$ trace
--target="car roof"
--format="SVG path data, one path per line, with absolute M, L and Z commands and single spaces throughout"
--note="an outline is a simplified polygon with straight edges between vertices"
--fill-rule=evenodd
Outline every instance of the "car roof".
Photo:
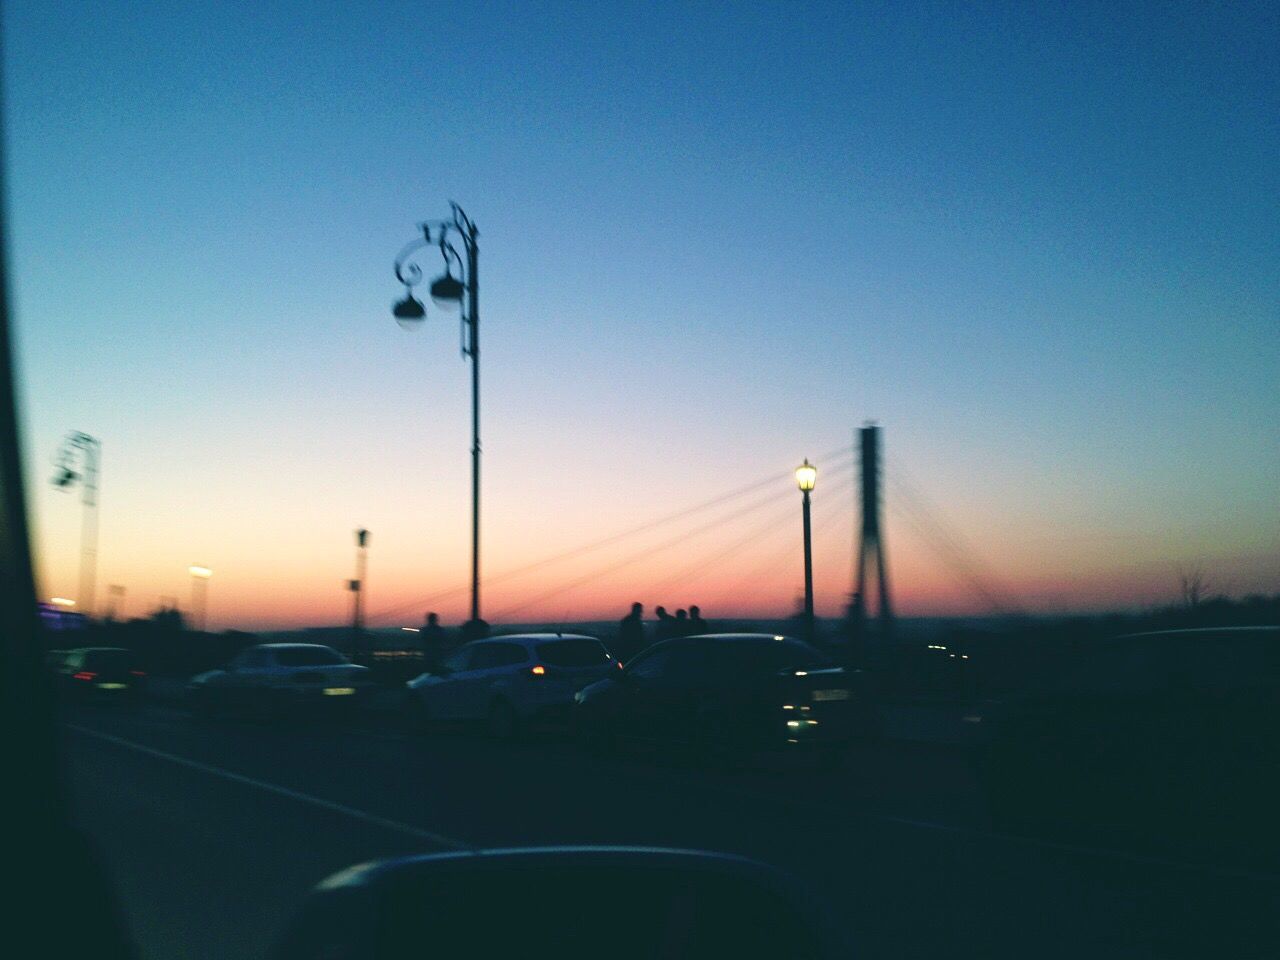
M 334 648 L 327 645 L 307 643 L 268 643 L 264 644 L 258 644 L 248 649 L 281 650 L 304 649 L 322 649 L 336 652 Z
M 720 642 L 767 641 L 790 642 L 794 643 L 803 642 L 794 637 L 790 637 L 779 634 L 755 633 L 716 633 L 714 634 L 696 634 L 682 639 L 710 640 Z
M 1114 641 L 1166 637 L 1184 639 L 1193 639 L 1200 637 L 1207 639 L 1225 634 L 1232 637 L 1263 636 L 1274 636 L 1280 641 L 1280 626 L 1235 626 L 1231 627 L 1212 627 L 1186 628 L 1139 632 L 1114 636 L 1110 639 Z
M 593 636 L 569 633 L 558 633 L 545 632 L 541 633 L 526 633 L 495 636 L 472 641 L 475 644 L 480 644 L 498 642 L 514 642 L 531 643 L 561 640 L 587 640 L 600 642 L 599 638 Z

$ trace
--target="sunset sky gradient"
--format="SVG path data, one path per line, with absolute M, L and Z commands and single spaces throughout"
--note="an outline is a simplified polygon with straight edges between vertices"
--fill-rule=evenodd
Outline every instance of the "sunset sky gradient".
M 969 13 L 952 4 L 221 4 L 12 2 L 4 10 L 8 213 L 28 468 L 42 593 L 75 596 L 79 538 L 78 505 L 47 483 L 62 435 L 80 429 L 104 441 L 99 599 L 111 583 L 127 588 L 126 613 L 143 615 L 165 594 L 189 599 L 188 564 L 211 566 L 210 621 L 215 628 L 333 624 L 348 617 L 356 527 L 371 529 L 369 610 L 416 624 L 429 603 L 451 622 L 465 615 L 469 524 L 469 397 L 455 319 L 432 309 L 422 331 L 406 334 L 391 320 L 392 258 L 422 219 L 442 217 L 456 198 L 482 229 L 485 574 L 496 576 L 776 475 L 778 485 L 576 558 L 487 585 L 484 615 L 493 622 L 621 616 L 629 602 L 702 605 L 707 616 L 788 613 L 801 586 L 799 497 L 787 474 L 806 455 L 821 469 L 814 501 L 818 613 L 838 615 L 850 591 L 853 522 L 852 431 L 869 417 L 885 427 L 887 547 L 896 599 L 904 614 L 983 613 L 987 607 L 911 517 L 898 483 L 925 494 L 993 584 L 1027 610 L 1094 610 L 1170 601 L 1178 568 L 1200 564 L 1219 590 L 1280 591 L 1280 14 L 1273 3 L 1204 12 L 1202 5 L 1007 5 Z

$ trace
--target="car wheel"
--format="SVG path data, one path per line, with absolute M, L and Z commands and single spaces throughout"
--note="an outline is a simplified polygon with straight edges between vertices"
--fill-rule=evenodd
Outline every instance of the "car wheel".
M 513 707 L 508 701 L 499 699 L 492 703 L 489 710 L 487 720 L 487 728 L 490 735 L 496 739 L 505 740 L 513 739 L 519 731 L 519 719 Z

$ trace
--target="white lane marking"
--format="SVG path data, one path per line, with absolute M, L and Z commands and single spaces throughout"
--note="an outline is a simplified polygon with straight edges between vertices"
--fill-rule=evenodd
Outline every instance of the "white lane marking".
M 1276 874 L 1212 864 L 1183 861 L 1111 848 L 1086 846 L 1025 835 L 1002 833 L 964 825 L 910 818 L 807 801 L 801 805 L 812 811 L 830 816 L 848 817 L 988 841 L 1046 849 L 1097 858 L 1229 878 L 1275 882 Z M 69 729 L 216 776 L 251 786 L 453 849 L 474 851 L 474 845 L 329 801 L 175 755 L 75 724 L 67 723 Z M 776 804 L 795 801 L 751 789 L 735 790 L 727 784 L 704 781 L 699 784 L 702 788 L 739 797 L 746 795 L 758 801 Z M 411 742 L 407 739 L 383 734 L 377 738 L 392 742 Z M 653 778 L 643 777 L 647 784 L 653 784 Z M 556 757 L 567 760 L 567 754 Z
M 227 770 L 75 724 L 66 724 L 67 728 L 78 733 L 216 777 L 244 785 L 384 829 L 404 834 L 446 848 L 465 851 L 474 849 L 473 845 L 459 839 L 442 835 L 341 804 Z

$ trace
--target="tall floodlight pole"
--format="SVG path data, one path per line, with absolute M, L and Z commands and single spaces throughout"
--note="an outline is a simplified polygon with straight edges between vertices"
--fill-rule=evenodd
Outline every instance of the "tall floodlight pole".
M 82 516 L 79 608 L 89 617 L 94 616 L 94 602 L 97 556 L 98 526 L 98 491 L 101 445 L 98 439 L 79 431 L 72 431 L 65 437 L 56 461 L 57 471 L 52 481 L 56 488 L 67 490 L 79 484 L 82 495 Z
M 367 548 L 369 537 L 369 530 L 361 528 L 356 531 L 356 578 L 349 582 L 354 597 L 353 604 L 352 629 L 357 644 L 364 633 L 364 598 L 367 573 Z
M 202 565 L 192 565 L 187 569 L 192 578 L 191 589 L 192 596 L 191 605 L 195 629 L 203 633 L 207 627 L 208 583 L 213 573 L 210 568 Z
M 425 319 L 426 313 L 423 303 L 413 296 L 412 288 L 423 280 L 423 269 L 411 258 L 422 249 L 438 247 L 445 271 L 429 285 L 431 299 L 442 309 L 461 308 L 462 356 L 471 360 L 472 438 L 472 532 L 470 621 L 464 631 L 474 635 L 484 632 L 480 603 L 480 467 L 481 463 L 478 277 L 478 229 L 455 202 L 451 204 L 452 219 L 427 222 L 420 224 L 421 236 L 404 247 L 395 260 L 395 276 L 405 287 L 405 297 L 393 305 L 393 314 L 402 327 L 415 330 Z M 461 276 L 454 276 L 455 267 Z

